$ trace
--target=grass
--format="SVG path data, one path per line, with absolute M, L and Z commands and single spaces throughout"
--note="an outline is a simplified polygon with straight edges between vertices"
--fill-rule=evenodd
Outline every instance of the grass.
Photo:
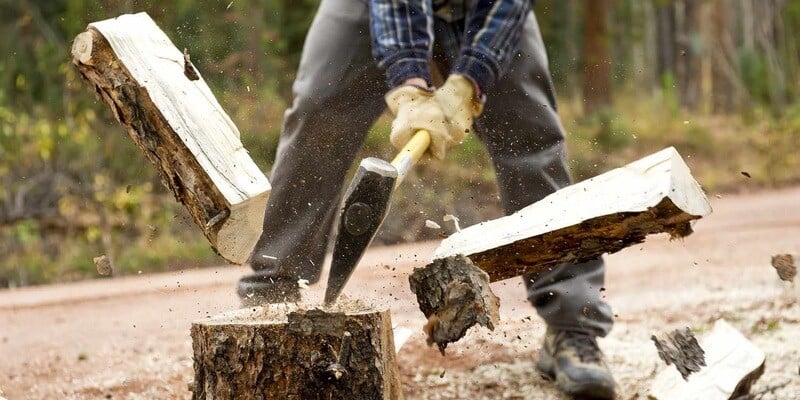
M 794 103 L 778 115 L 756 108 L 741 116 L 719 116 L 688 112 L 670 104 L 671 100 L 657 97 L 641 98 L 634 95 L 620 95 L 612 108 L 588 118 L 580 116 L 580 104 L 573 101 L 561 101 L 560 111 L 567 135 L 569 165 L 576 180 L 582 180 L 623 165 L 668 146 L 674 146 L 686 160 L 694 175 L 709 194 L 779 186 L 800 182 L 800 102 Z M 456 214 L 464 226 L 501 215 L 493 170 L 480 142 L 471 135 L 464 143 L 451 151 L 446 161 L 431 160 L 419 165 L 394 197 L 391 211 L 375 242 L 384 244 L 439 238 L 440 231 L 425 228 L 425 220 L 432 219 L 450 231 L 452 225 L 441 222 L 444 214 Z M 156 200 L 145 206 L 128 199 L 125 207 L 151 211 L 130 213 L 128 226 L 117 227 L 111 234 L 111 250 L 116 276 L 221 263 L 193 223 L 187 221 L 186 212 L 162 189 Z M 0 287 L 68 281 L 100 277 L 91 259 L 106 252 L 96 228 L 74 233 L 41 232 L 35 223 L 28 221 L 10 227 L 0 227 L 1 236 L 9 239 L 2 248 L 8 253 L 0 267 Z M 274 154 L 281 109 L 274 105 L 258 109 L 253 102 L 244 100 L 249 106 L 241 108 L 233 117 L 242 130 L 245 144 L 265 171 Z M 374 156 L 390 159 L 394 152 L 388 142 L 390 120 L 385 116 L 372 129 L 358 158 Z M 122 185 L 117 192 L 127 192 Z
M 763 110 L 754 110 L 752 116 L 721 116 L 697 114 L 669 107 L 658 101 L 638 101 L 632 97 L 625 97 L 615 103 L 614 112 L 603 116 L 584 119 L 575 116 L 574 108 L 568 107 L 562 112 L 567 132 L 570 164 L 576 179 L 585 179 L 669 146 L 674 146 L 684 158 L 698 181 L 708 191 L 727 192 L 754 188 L 775 187 L 796 182 L 800 176 L 800 157 L 795 150 L 800 146 L 800 102 L 788 107 L 779 118 Z M 747 177 L 741 172 L 747 172 L 751 177 Z
M 129 230 L 115 229 L 110 238 L 111 248 L 106 248 L 100 240 L 96 238 L 91 229 L 81 232 L 40 234 L 33 224 L 27 224 L 25 231 L 28 236 L 13 247 L 0 266 L 0 287 L 34 285 L 55 282 L 66 282 L 103 277 L 97 271 L 93 258 L 102 255 L 109 255 L 113 263 L 113 276 L 131 275 L 148 272 L 156 272 L 190 267 L 217 265 L 224 261 L 215 254 L 200 231 L 183 223 L 174 224 L 167 221 L 153 221 L 143 234 L 133 233 Z M 174 201 L 170 197 L 164 201 Z

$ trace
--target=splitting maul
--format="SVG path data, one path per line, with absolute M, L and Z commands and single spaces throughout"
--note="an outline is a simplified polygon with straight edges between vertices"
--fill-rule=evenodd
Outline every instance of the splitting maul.
M 391 163 L 381 159 L 372 157 L 363 159 L 346 193 L 341 213 L 338 233 L 333 252 L 331 268 L 325 295 L 325 304 L 334 304 L 387 215 L 394 190 L 403 180 L 410 170 L 427 150 L 430 143 L 430 133 L 420 129 L 400 151 Z

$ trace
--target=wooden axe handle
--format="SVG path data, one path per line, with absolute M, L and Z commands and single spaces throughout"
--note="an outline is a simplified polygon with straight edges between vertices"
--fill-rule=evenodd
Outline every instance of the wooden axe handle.
M 431 140 L 429 132 L 425 130 L 418 130 L 407 144 L 403 147 L 392 161 L 391 164 L 396 168 L 398 175 L 395 185 L 396 188 L 403 180 L 409 171 L 419 160 L 429 147 Z

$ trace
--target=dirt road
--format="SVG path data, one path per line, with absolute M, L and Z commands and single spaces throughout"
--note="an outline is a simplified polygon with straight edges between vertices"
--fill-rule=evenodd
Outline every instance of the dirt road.
M 696 233 L 683 241 L 671 242 L 664 236 L 651 237 L 646 243 L 609 256 L 605 296 L 618 316 L 614 331 L 601 342 L 619 384 L 620 399 L 645 399 L 649 381 L 663 366 L 649 338 L 651 333 L 688 325 L 701 335 L 719 318 L 723 317 L 741 330 L 767 353 L 767 369 L 754 391 L 788 383 L 763 399 L 800 399 L 800 289 L 781 282 L 769 264 L 771 255 L 778 253 L 800 253 L 800 187 L 776 191 L 711 199 L 715 213 L 695 225 Z M 192 379 L 189 322 L 238 306 L 232 288 L 244 268 L 220 267 L 70 284 L 0 291 L 0 395 L 9 399 L 161 399 L 188 398 L 187 382 Z M 471 331 L 466 340 L 449 348 L 446 358 L 424 344 L 422 334 L 415 334 L 399 355 L 405 391 L 409 399 L 560 399 L 558 393 L 532 369 L 544 327 L 525 300 L 521 283 L 515 278 L 492 286 L 501 298 L 502 324 L 495 332 Z M 345 293 L 364 293 L 374 301 L 392 308 L 394 322 L 420 331 L 422 319 L 407 287 L 406 275 L 413 267 L 426 263 L 435 244 L 425 243 L 374 249 L 368 253 Z M 320 296 L 321 287 L 310 290 L 309 297 Z

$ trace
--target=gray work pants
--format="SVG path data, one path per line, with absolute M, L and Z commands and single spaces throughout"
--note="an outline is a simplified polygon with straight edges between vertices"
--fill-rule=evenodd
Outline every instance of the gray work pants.
M 354 161 L 371 126 L 384 110 L 385 78 L 371 57 L 368 8 L 364 0 L 323 0 L 307 35 L 296 80 L 293 86 L 294 102 L 287 111 L 271 177 L 273 189 L 267 206 L 263 233 L 253 257 L 256 277 L 318 280 L 331 234 L 333 221 L 339 208 L 346 173 Z M 527 19 L 518 52 L 510 67 L 489 92 L 483 115 L 476 122 L 477 136 L 484 144 L 493 162 L 505 211 L 510 214 L 571 183 L 564 161 L 564 134 L 556 110 L 545 50 L 535 17 L 532 12 Z M 598 297 L 604 281 L 604 266 L 601 259 L 579 265 L 561 266 L 542 273 L 525 276 L 529 299 L 549 326 L 559 329 L 580 330 L 603 336 L 612 328 L 611 308 Z M 437 19 L 434 60 L 443 72 L 457 52 L 459 35 L 456 26 Z

